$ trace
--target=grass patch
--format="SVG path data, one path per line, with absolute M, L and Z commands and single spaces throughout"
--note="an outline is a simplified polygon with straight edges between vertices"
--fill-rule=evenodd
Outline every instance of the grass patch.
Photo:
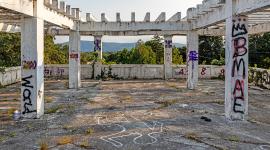
M 10 137 L 11 137 L 11 138 L 16 136 L 16 132 L 11 132 L 7 135 Z
M 0 137 L 0 142 L 2 142 L 8 139 L 7 137 L 1 136 Z
M 9 108 L 7 113 L 9 117 L 12 117 L 14 113 L 16 110 L 15 108 L 11 108 L 10 110 Z
M 90 128 L 89 127 L 86 131 L 87 136 L 88 135 L 92 135 L 94 133 L 94 129 Z
M 90 145 L 87 140 L 84 140 L 84 141 L 80 143 L 80 147 L 86 149 L 90 149 Z
M 168 101 L 155 102 L 156 103 L 162 105 L 158 108 L 165 108 L 177 103 L 177 100 L 166 100 Z
M 50 114 L 55 113 L 59 110 L 63 109 L 63 105 L 56 105 L 58 106 L 54 106 L 46 110 L 45 114 Z
M 234 135 L 230 136 L 226 139 L 232 142 L 239 142 L 240 140 L 240 138 L 238 136 Z
M 69 144 L 73 142 L 73 138 L 68 136 L 63 136 L 65 137 L 59 137 L 57 140 L 57 145 L 64 145 Z
M 42 140 L 40 143 L 40 150 L 48 150 L 49 148 L 47 142 L 48 141 Z
M 46 96 L 48 97 L 45 97 L 45 103 L 52 103 L 54 98 L 50 96 Z
M 185 138 L 197 141 L 198 137 L 198 135 L 197 134 L 192 132 L 189 132 L 184 135 Z

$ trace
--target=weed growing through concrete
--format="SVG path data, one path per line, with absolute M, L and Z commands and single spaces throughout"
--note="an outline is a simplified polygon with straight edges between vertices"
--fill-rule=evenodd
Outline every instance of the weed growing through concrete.
M 90 145 L 87 140 L 84 140 L 84 141 L 80 143 L 80 147 L 85 149 L 89 149 L 90 147 Z
M 49 149 L 48 146 L 47 141 L 43 140 L 41 140 L 40 144 L 39 142 L 40 148 L 40 150 L 48 150 Z
M 160 105 L 159 109 L 168 107 L 172 105 L 177 103 L 177 100 L 170 100 L 166 101 L 156 102 L 157 104 L 161 104 L 161 107 Z
M 63 105 L 59 105 L 55 106 L 51 108 L 49 108 L 48 111 L 47 109 L 45 113 L 48 114 L 56 113 L 58 110 L 63 109 Z
M 94 133 L 94 129 L 90 128 L 89 127 L 86 131 L 87 136 L 88 135 L 92 135 Z
M 239 142 L 240 140 L 241 139 L 237 136 L 233 135 L 231 136 L 230 137 L 229 135 L 228 140 L 234 142 Z
M 69 136 L 62 136 L 64 137 L 59 137 L 57 140 L 57 145 L 64 145 L 69 144 L 73 142 L 73 138 Z

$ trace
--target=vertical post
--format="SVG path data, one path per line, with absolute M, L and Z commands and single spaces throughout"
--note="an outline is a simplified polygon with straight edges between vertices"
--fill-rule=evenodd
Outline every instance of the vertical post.
M 164 38 L 164 72 L 165 80 L 172 78 L 172 46 L 173 48 L 172 37 L 174 36 L 170 35 L 165 35 Z
M 199 50 L 199 38 L 197 32 L 198 31 L 189 31 L 187 35 L 187 65 L 188 73 L 187 84 L 187 88 L 192 90 L 195 89 L 198 83 L 198 70 L 199 70 L 198 66 Z
M 102 58 L 103 60 L 102 53 L 102 37 L 101 35 L 97 35 L 95 36 L 94 37 L 94 51 L 98 53 L 98 55 L 97 62 L 95 62 L 94 69 L 94 77 L 96 78 L 101 75 L 102 69 L 101 70 L 102 64 Z
M 81 74 L 80 57 L 80 39 L 79 26 L 77 23 L 77 28 L 75 31 L 73 30 L 70 31 L 69 40 L 69 88 L 73 89 L 77 89 L 81 87 Z
M 21 109 L 22 117 L 27 118 L 40 118 L 44 113 L 44 54 L 44 20 L 40 19 L 39 15 L 41 12 L 43 5 L 43 1 L 34 1 L 35 5 L 34 12 L 34 17 L 26 17 L 22 18 L 21 29 L 21 60 L 22 70 L 21 74 L 22 78 L 21 95 Z
M 245 120 L 248 113 L 248 29 L 248 18 L 245 16 L 233 16 L 232 5 L 233 5 L 232 0 L 228 0 L 226 3 L 226 11 L 227 15 L 226 24 L 226 60 L 225 93 L 225 115 L 228 120 Z

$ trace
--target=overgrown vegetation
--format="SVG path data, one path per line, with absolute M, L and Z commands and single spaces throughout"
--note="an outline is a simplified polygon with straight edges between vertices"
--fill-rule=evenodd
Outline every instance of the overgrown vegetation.
M 144 42 L 140 40 L 137 43 L 135 47 L 130 50 L 126 49 L 120 50 L 116 52 L 107 52 L 103 53 L 104 58 L 101 63 L 108 64 L 164 64 L 164 48 L 163 44 L 164 40 L 158 36 L 154 36 L 151 40 Z M 214 65 L 225 65 L 225 58 L 224 41 L 222 37 L 217 37 L 199 36 L 199 64 Z M 19 66 L 21 57 L 20 52 L 20 34 L 8 33 L 0 33 L 0 72 L 3 72 L 5 67 Z M 270 46 L 270 33 L 263 33 L 265 34 L 251 35 L 249 39 L 249 58 L 251 67 L 270 68 L 270 54 L 269 50 Z M 54 44 L 54 37 L 49 35 L 45 35 L 44 46 L 44 60 L 45 64 L 68 64 L 68 45 L 64 44 Z M 185 64 L 187 56 L 186 51 L 187 51 L 186 47 L 176 48 L 178 47 L 173 47 L 173 64 Z M 81 55 L 81 64 L 89 64 L 98 61 L 96 52 L 82 52 Z

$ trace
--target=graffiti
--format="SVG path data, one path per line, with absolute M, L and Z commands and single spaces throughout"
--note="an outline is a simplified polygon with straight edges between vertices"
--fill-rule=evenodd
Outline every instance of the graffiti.
M 270 73 L 269 71 L 265 69 L 255 68 L 250 68 L 249 75 L 249 81 L 250 83 L 254 83 L 255 85 L 263 88 L 267 88 L 270 89 Z
M 116 147 L 119 148 L 123 147 L 123 145 L 124 145 L 120 138 L 127 137 L 133 137 L 132 141 L 133 141 L 134 144 L 141 145 L 147 145 L 156 143 L 159 140 L 153 135 L 163 133 L 163 123 L 157 122 L 159 121 L 146 122 L 139 119 L 131 115 L 128 116 L 128 117 L 123 114 L 114 119 L 115 118 L 110 118 L 109 120 L 107 116 L 99 116 L 95 117 L 97 121 L 98 125 L 106 126 L 110 127 L 114 127 L 119 130 L 112 129 L 114 130 L 112 131 L 118 131 L 115 133 L 103 136 L 100 137 L 100 139 L 111 144 Z M 132 124 L 136 129 L 137 130 L 128 131 L 126 127 L 124 126 L 128 124 Z M 144 114 L 143 117 L 148 116 L 153 114 L 151 113 L 149 114 Z M 120 123 L 124 123 L 125 125 L 120 124 Z M 148 131 L 144 130 L 147 129 Z M 127 118 L 129 117 L 130 119 Z
M 188 62 L 192 61 L 192 71 L 194 69 L 195 65 L 194 62 L 197 61 L 198 61 L 198 53 L 195 51 L 190 51 L 188 56 L 189 58 Z M 192 79 L 193 77 L 193 71 L 192 72 Z
M 166 52 L 166 61 L 170 63 L 171 63 L 171 61 L 172 57 L 170 52 Z
M 172 48 L 173 44 L 172 45 L 172 40 L 165 40 L 165 48 Z
M 247 56 L 248 51 L 247 40 L 247 32 L 248 34 L 246 27 L 246 19 L 241 17 L 235 17 L 237 18 L 233 20 L 232 32 L 233 42 L 233 49 L 234 53 L 232 63 L 232 75 L 231 73 L 232 79 L 232 83 L 234 87 L 232 95 L 233 95 L 232 99 L 233 103 L 233 112 L 235 113 L 244 114 L 245 112 L 245 100 L 247 96 L 244 92 L 247 84 L 248 84 L 246 78 L 246 65 L 245 59 Z
M 94 51 L 96 52 L 97 51 L 101 51 L 101 40 L 99 39 L 95 39 L 94 44 Z
M 203 67 L 201 73 L 202 76 L 206 75 L 207 68 L 205 67 Z
M 221 69 L 219 75 L 219 77 L 225 77 L 225 69 Z
M 233 20 L 232 35 L 232 37 L 236 37 L 242 35 L 244 35 L 248 33 L 248 31 L 245 24 L 236 23 L 237 20 Z M 238 20 L 240 23 L 242 19 L 240 18 L 238 18 Z M 246 22 L 246 19 L 243 19 L 244 22 Z M 239 31 L 241 32 L 236 33 L 234 32 Z
M 183 76 L 184 75 L 188 75 L 188 70 L 185 68 L 180 68 L 178 72 L 178 70 L 176 70 L 175 75 L 179 75 Z
M 57 67 L 56 69 L 52 68 L 49 68 L 45 67 L 44 71 L 44 75 L 47 76 L 63 76 L 65 72 L 65 70 L 66 69 L 62 68 Z
M 30 113 L 37 112 L 36 110 L 32 110 L 28 107 L 30 107 L 34 104 L 32 104 L 31 94 L 32 96 L 31 89 L 35 88 L 33 87 L 35 86 L 31 85 L 31 81 L 29 79 L 33 78 L 33 77 L 31 74 L 30 76 L 23 78 L 22 79 L 22 87 L 26 88 L 23 91 L 23 104 L 24 102 L 23 106 L 24 110 L 23 109 L 22 114 L 26 114 Z
M 37 62 L 35 61 L 22 61 L 23 70 L 24 69 L 29 69 L 27 70 L 36 69 L 37 66 Z
M 70 54 L 70 58 L 73 59 L 78 59 L 79 58 L 79 54 L 75 52 L 71 53 Z

